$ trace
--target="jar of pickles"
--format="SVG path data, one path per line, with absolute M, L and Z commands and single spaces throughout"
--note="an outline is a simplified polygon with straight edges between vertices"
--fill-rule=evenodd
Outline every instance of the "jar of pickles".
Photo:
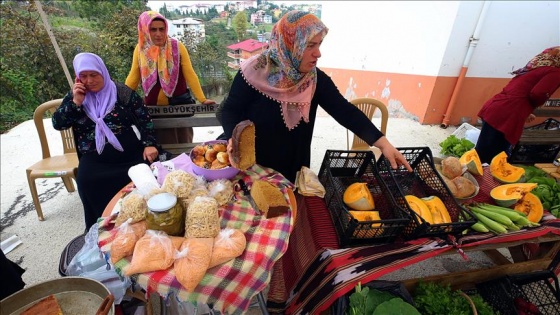
M 147 223 L 147 228 L 153 230 L 158 230 L 163 231 L 172 236 L 183 236 L 184 232 L 184 210 L 180 203 L 177 202 L 177 197 L 170 193 L 161 193 L 153 196 L 147 202 L 148 211 L 146 219 Z

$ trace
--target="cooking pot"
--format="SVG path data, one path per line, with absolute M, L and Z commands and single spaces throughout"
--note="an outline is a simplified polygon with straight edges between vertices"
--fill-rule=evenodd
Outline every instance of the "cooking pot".
M 114 298 L 108 289 L 100 282 L 92 279 L 81 277 L 65 277 L 43 282 L 21 290 L 11 295 L 0 301 L 0 315 L 18 315 L 25 310 L 49 295 L 54 295 L 64 315 L 81 315 L 85 314 L 108 315 L 114 315 Z

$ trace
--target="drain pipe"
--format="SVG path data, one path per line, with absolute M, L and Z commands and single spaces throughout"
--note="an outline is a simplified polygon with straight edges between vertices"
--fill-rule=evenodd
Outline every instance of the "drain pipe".
M 473 54 L 478 42 L 481 28 L 486 17 L 487 12 L 490 5 L 490 1 L 484 1 L 473 35 L 469 39 L 469 45 L 463 64 L 452 94 L 450 101 L 448 105 L 442 122 L 440 127 L 444 129 L 448 127 L 451 115 L 455 106 L 457 102 L 457 97 L 460 91 Z

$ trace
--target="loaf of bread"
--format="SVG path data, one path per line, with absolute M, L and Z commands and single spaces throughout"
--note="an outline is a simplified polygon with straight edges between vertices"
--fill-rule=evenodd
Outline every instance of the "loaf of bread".
M 249 120 L 244 120 L 237 124 L 232 133 L 232 158 L 238 169 L 242 170 L 246 170 L 256 163 L 255 142 L 255 125 Z
M 280 189 L 267 181 L 263 180 L 255 180 L 250 190 L 250 194 L 260 211 L 266 214 L 266 218 L 272 218 L 287 213 L 289 207 L 284 195 Z

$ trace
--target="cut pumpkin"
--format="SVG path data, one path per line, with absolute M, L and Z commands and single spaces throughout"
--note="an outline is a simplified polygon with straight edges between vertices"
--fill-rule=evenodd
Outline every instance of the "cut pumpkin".
M 509 207 L 515 204 L 527 194 L 539 185 L 535 183 L 515 183 L 513 184 L 506 184 L 498 186 L 494 188 L 490 191 L 490 195 L 493 199 L 497 205 L 504 207 Z
M 524 213 L 527 217 L 528 220 L 534 223 L 538 223 L 542 219 L 543 213 L 543 206 L 539 198 L 535 195 L 529 192 L 525 194 L 521 200 L 515 205 L 514 210 L 518 212 Z
M 472 174 L 475 175 L 483 175 L 483 171 L 482 164 L 480 160 L 479 156 L 476 150 L 473 148 L 462 155 L 459 160 L 461 164 L 466 166 L 468 171 Z
M 432 215 L 430 211 L 430 210 L 422 199 L 412 195 L 406 195 L 405 198 L 410 208 L 417 214 L 425 221 L 431 224 L 434 224 L 433 216 Z
M 452 221 L 448 211 L 444 204 L 440 198 L 436 196 L 430 196 L 420 199 L 425 203 L 429 210 L 433 218 L 434 225 L 435 224 L 451 223 Z
M 372 221 L 376 221 L 381 220 L 380 216 L 378 211 L 357 211 L 349 210 L 350 214 L 357 220 L 363 222 Z M 373 226 L 371 227 L 376 227 L 380 226 L 380 223 L 376 223 L 371 225 Z
M 522 182 L 524 181 L 525 170 L 523 168 L 514 166 L 507 162 L 507 154 L 503 151 L 492 159 L 490 166 L 490 170 L 493 177 L 500 182 L 506 184 Z
M 372 195 L 368 188 L 367 183 L 358 182 L 352 184 L 348 186 L 343 195 L 343 202 L 350 208 L 354 210 L 366 211 L 371 210 L 375 208 L 374 200 Z

